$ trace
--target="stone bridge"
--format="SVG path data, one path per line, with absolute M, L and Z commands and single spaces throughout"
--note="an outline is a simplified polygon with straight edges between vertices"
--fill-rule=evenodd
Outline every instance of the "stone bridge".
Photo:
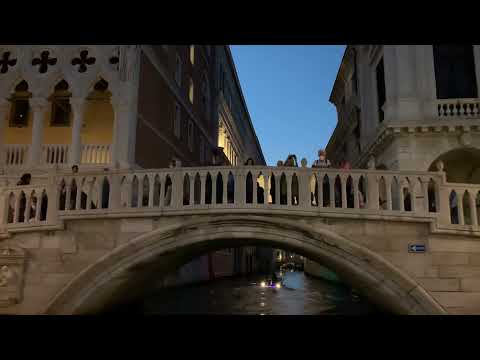
M 447 183 L 444 172 L 404 172 L 369 170 L 350 170 L 252 166 L 219 167 L 92 171 L 73 174 L 57 170 L 34 176 L 31 185 L 19 186 L 8 176 L 2 177 L 0 200 L 0 314 L 75 314 L 94 313 L 139 296 L 161 276 L 204 252 L 243 245 L 264 245 L 293 251 L 325 265 L 375 303 L 394 313 L 403 314 L 480 314 L 479 185 Z M 411 245 L 425 245 L 425 252 L 411 252 Z

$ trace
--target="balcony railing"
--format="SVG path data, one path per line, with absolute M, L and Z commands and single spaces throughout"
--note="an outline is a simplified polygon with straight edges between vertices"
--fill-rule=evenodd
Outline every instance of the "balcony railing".
M 42 146 L 42 159 L 45 164 L 68 164 L 69 145 L 63 144 L 48 144 Z
M 90 166 L 101 165 L 105 165 L 111 162 L 111 144 L 83 144 L 81 154 L 81 164 Z M 40 165 L 68 165 L 70 161 L 70 145 L 66 144 L 43 144 L 41 152 Z M 29 144 L 10 144 L 3 147 L 3 164 L 8 168 L 22 168 L 26 166 L 29 154 L 30 146 Z
M 480 117 L 480 99 L 447 99 L 443 100 L 437 100 L 437 106 L 438 116 L 442 118 L 456 117 L 467 118 L 475 118 Z
M 430 222 L 443 231 L 456 231 L 480 234 L 478 217 L 480 213 L 480 185 L 447 183 L 442 172 L 421 172 L 321 169 L 253 166 L 223 167 L 157 169 L 131 171 L 117 170 L 84 172 L 75 174 L 58 172 L 50 175 L 44 185 L 4 187 L 2 193 L 4 207 L 0 207 L 1 226 L 10 231 L 41 225 L 56 226 L 63 220 L 70 219 L 109 217 L 143 217 L 179 214 L 203 214 L 222 212 L 295 214 L 301 216 L 324 216 Z
M 5 158 L 4 165 L 11 167 L 18 167 L 22 166 L 27 163 L 29 149 L 30 145 L 26 144 L 13 144 L 4 146 L 4 151 L 3 155 Z
M 109 164 L 111 161 L 111 144 L 87 144 L 82 145 L 81 164 Z

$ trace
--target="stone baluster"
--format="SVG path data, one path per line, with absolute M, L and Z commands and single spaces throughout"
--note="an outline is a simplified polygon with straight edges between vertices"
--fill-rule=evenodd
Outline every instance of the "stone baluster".
M 428 214 L 429 212 L 429 198 L 428 193 L 429 179 L 421 179 L 421 183 L 423 195 L 424 196 L 423 201 L 423 212 L 424 214 Z M 419 212 L 419 209 L 417 209 L 417 212 Z M 434 196 L 437 197 L 437 196 L 438 195 Z
M 471 217 L 471 222 L 472 226 L 477 227 L 478 227 L 478 219 L 476 203 L 475 198 L 475 191 L 474 193 L 470 193 L 469 191 L 469 201 Z
M 257 181 L 257 177 L 255 173 L 252 173 L 252 204 L 254 205 L 258 204 L 258 200 L 257 196 L 259 184 L 258 186 Z
M 321 173 L 316 173 L 316 178 L 318 193 L 318 207 L 323 207 L 323 177 Z
M 463 196 L 464 192 L 460 193 L 460 191 L 455 195 L 457 196 L 458 216 L 460 226 L 465 224 L 464 215 L 463 200 Z
M 20 197 L 21 193 L 19 192 L 15 192 L 15 200 L 14 215 L 13 222 L 14 224 L 18 223 L 19 219 L 20 201 Z
M 388 176 L 383 179 L 385 179 L 386 201 L 386 210 L 390 210 L 389 211 L 393 210 L 393 206 L 392 189 L 392 177 L 390 176 Z
M 151 208 L 154 206 L 154 200 L 155 182 L 155 174 L 149 174 L 148 176 L 149 182 L 149 186 L 148 203 L 148 207 Z
M 70 210 L 71 194 L 71 180 L 70 182 L 68 178 L 63 180 L 65 180 L 66 193 L 65 200 L 65 211 L 69 211 Z
M 335 208 L 335 177 L 333 176 L 329 176 L 329 182 L 330 200 L 330 206 L 331 208 Z
M 353 179 L 352 183 L 353 189 L 354 207 L 355 209 L 359 209 L 360 208 L 359 195 L 360 191 L 359 190 L 359 180 L 358 176 L 355 176 Z
M 32 138 L 31 145 L 29 153 L 28 167 L 34 167 L 40 164 L 40 156 L 42 153 L 43 131 L 45 114 L 47 107 L 48 103 L 46 99 L 37 97 L 30 99 L 30 105 L 33 111 L 33 115 Z
M 368 208 L 372 210 L 379 210 L 379 181 L 375 173 L 370 172 L 367 176 L 367 184 L 368 192 L 367 190 L 368 202 Z M 389 193 L 388 188 L 387 189 L 387 198 Z M 391 204 L 391 199 L 390 202 Z
M 195 180 L 195 176 L 192 172 L 192 174 L 188 174 L 189 180 L 189 205 L 192 206 L 195 204 L 194 200 Z
M 223 187 L 222 202 L 223 204 L 227 204 L 228 202 L 228 195 L 227 191 L 228 179 L 228 172 L 224 172 L 222 173 Z
M 87 200 L 86 209 L 89 210 L 91 209 L 92 197 L 92 191 L 94 179 L 90 178 L 88 178 L 86 179 L 87 183 Z
M 244 206 L 246 203 L 246 176 L 243 169 L 244 168 L 240 168 L 235 171 L 234 177 L 235 175 L 235 190 L 234 201 L 236 205 L 240 206 Z M 253 174 L 252 176 L 252 180 L 255 181 L 253 178 Z M 253 194 L 254 197 L 256 197 L 256 194 Z
M 205 172 L 201 172 L 203 173 L 200 173 L 200 195 L 200 205 L 205 205 L 206 201 L 205 202 L 206 188 L 206 183 L 207 175 Z
M 345 174 L 340 177 L 341 185 L 341 194 L 342 208 L 345 209 L 348 207 L 347 204 L 347 195 L 346 191 L 347 191 L 346 185 L 347 179 L 347 175 Z
M 276 173 L 275 176 L 275 205 L 279 205 L 280 204 L 280 200 L 281 188 L 280 190 L 281 182 L 281 173 Z
M 44 199 L 44 195 L 42 190 L 40 190 L 37 196 L 37 204 L 36 208 L 35 221 L 38 222 L 40 221 L 41 216 L 41 212 L 42 206 Z
M 109 208 L 112 209 L 119 209 L 121 206 L 121 176 L 118 174 L 112 174 L 110 177 L 110 183 L 109 204 Z
M 77 188 L 76 201 L 75 205 L 76 210 L 80 210 L 81 208 L 81 198 L 83 187 L 83 182 L 82 184 L 83 179 L 76 177 L 78 178 L 75 178 Z
M 218 173 L 214 174 L 211 176 L 212 180 L 212 201 L 211 199 L 212 205 L 213 205 L 217 203 L 217 181 Z

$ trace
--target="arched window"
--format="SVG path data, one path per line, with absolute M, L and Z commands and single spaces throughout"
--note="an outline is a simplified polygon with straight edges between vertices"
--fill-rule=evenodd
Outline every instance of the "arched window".
M 65 80 L 61 80 L 55 87 L 54 93 L 51 99 L 52 104 L 51 119 L 50 126 L 70 126 L 71 108 L 70 104 L 69 99 L 71 95 L 68 91 L 69 85 Z
M 473 45 L 433 45 L 434 62 L 436 83 L 437 95 L 437 99 L 468 98 L 476 98 L 478 97 L 475 69 L 475 65 L 473 49 Z
M 190 77 L 189 86 L 189 90 L 188 94 L 189 100 L 193 105 L 194 99 L 194 86 L 193 81 Z
M 175 80 L 178 86 L 181 86 L 182 70 L 182 64 L 180 56 L 177 54 L 176 53 L 175 68 Z
M 190 45 L 189 54 L 190 52 L 190 61 L 192 65 L 194 65 L 195 57 L 195 49 L 194 45 Z
M 23 80 L 16 86 L 15 91 L 11 98 L 12 106 L 11 108 L 10 127 L 28 127 L 29 101 L 30 94 L 28 91 L 28 86 L 27 82 Z

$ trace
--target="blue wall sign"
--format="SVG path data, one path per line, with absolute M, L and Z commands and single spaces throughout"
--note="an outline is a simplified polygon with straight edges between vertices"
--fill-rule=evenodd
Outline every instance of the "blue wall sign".
M 409 252 L 420 253 L 426 252 L 425 251 L 425 245 L 421 244 L 409 244 L 408 249 L 409 247 Z

